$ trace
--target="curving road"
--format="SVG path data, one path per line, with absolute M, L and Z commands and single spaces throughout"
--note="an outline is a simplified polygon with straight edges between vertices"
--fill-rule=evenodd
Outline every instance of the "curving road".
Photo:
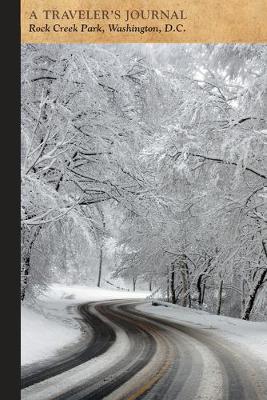
M 47 364 L 35 366 L 34 370 L 24 370 L 22 376 L 22 400 L 96 400 L 100 399 L 113 400 L 132 400 L 136 399 L 155 400 L 267 400 L 267 371 L 265 366 L 246 354 L 242 354 L 238 348 L 217 336 L 213 331 L 181 325 L 137 311 L 135 307 L 142 302 L 121 300 L 102 303 L 91 303 L 78 306 L 84 328 L 88 326 L 87 336 L 80 347 L 75 347 L 64 357 L 60 357 L 51 365 Z

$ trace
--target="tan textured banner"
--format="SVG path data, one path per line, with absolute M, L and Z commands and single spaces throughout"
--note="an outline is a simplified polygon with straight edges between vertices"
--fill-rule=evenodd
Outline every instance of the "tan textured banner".
M 186 0 L 182 1 L 166 0 L 152 0 L 148 1 L 140 0 L 109 0 L 22 0 L 21 5 L 21 42 L 36 43 L 126 43 L 154 43 L 158 42 L 181 43 L 229 43 L 233 42 L 246 43 L 266 43 L 267 37 L 267 0 Z

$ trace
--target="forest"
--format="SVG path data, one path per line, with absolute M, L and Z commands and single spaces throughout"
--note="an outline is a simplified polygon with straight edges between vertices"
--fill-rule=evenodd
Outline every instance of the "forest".
M 132 288 L 145 287 L 155 297 L 180 305 L 244 319 L 267 319 L 267 188 L 267 49 L 265 45 L 128 44 L 124 45 L 28 45 L 21 46 L 21 301 L 36 297 L 54 282 L 100 286 L 109 283 Z

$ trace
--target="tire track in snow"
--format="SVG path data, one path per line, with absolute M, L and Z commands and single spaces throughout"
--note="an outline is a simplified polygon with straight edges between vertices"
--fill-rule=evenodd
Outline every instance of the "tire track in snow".
M 154 317 L 152 320 L 155 327 L 162 332 L 169 346 L 172 357 L 169 368 L 161 378 L 147 393 L 143 393 L 142 396 L 138 396 L 139 392 L 138 390 L 134 396 L 128 398 L 131 399 L 159 400 L 163 399 L 170 400 L 174 399 L 189 400 L 197 399 L 202 400 L 223 400 L 223 379 L 218 360 L 214 356 L 212 352 L 202 343 L 177 329 L 177 327 L 171 323 L 166 324 L 161 320 Z M 123 398 L 116 397 L 113 392 L 107 400 L 122 400 Z M 140 317 L 140 313 L 130 309 L 128 312 Z M 125 395 L 124 399 L 128 399 Z M 143 319 L 145 314 L 142 314 Z
M 75 387 L 85 385 L 88 380 L 96 377 L 108 369 L 113 367 L 114 361 L 118 359 L 118 354 L 124 357 L 128 352 L 130 345 L 129 339 L 124 330 L 106 318 L 96 309 L 96 304 L 92 307 L 90 307 L 90 313 L 96 316 L 104 322 L 105 326 L 112 329 L 115 333 L 116 339 L 111 345 L 106 352 L 79 365 L 50 378 L 37 383 L 22 390 L 21 395 L 21 400 L 54 400 L 68 392 Z
M 204 329 L 192 327 L 173 322 L 163 317 L 137 311 L 139 313 L 150 317 L 166 326 L 172 327 L 181 334 L 184 334 L 191 343 L 201 353 L 202 361 L 204 361 L 202 372 L 202 380 L 200 384 L 198 392 L 194 397 L 192 393 L 188 396 L 183 390 L 177 397 L 166 397 L 166 399 L 193 400 L 267 400 L 267 389 L 266 370 L 259 365 L 259 361 L 252 358 L 248 355 L 241 353 L 239 348 L 226 340 L 223 339 L 214 332 Z M 152 398 L 157 400 L 157 397 Z
M 63 355 L 56 356 L 52 358 L 52 363 L 44 361 L 36 365 L 31 366 L 28 373 L 26 368 L 22 371 L 21 386 L 22 389 L 52 377 L 70 369 L 104 353 L 115 340 L 115 332 L 111 327 L 102 321 L 103 320 L 93 313 L 88 312 L 90 307 L 94 307 L 94 303 L 90 304 L 86 303 L 78 306 L 78 311 L 82 318 L 82 326 L 89 327 L 85 331 L 85 337 L 82 342 L 82 344 L 79 343 L 68 347 Z
M 207 330 L 179 324 L 154 315 L 141 313 L 133 307 L 139 304 L 135 301 L 124 301 L 120 300 L 96 304 L 92 308 L 84 306 L 84 312 L 101 320 L 105 328 L 115 332 L 116 340 L 111 340 L 105 352 L 67 371 L 22 390 L 22 400 L 138 400 L 265 400 L 267 391 L 264 379 L 255 363 L 244 362 L 242 354 L 238 354 L 235 348 L 226 341 Z

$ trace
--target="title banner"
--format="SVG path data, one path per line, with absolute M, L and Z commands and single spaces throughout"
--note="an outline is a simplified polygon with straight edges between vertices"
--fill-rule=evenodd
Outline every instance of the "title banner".
M 94 0 L 21 0 L 21 42 L 26 43 L 161 43 L 167 42 L 172 43 L 265 43 L 267 39 L 267 0 L 186 0 L 182 1 L 164 0 L 152 0 L 148 1 L 140 0 Z

